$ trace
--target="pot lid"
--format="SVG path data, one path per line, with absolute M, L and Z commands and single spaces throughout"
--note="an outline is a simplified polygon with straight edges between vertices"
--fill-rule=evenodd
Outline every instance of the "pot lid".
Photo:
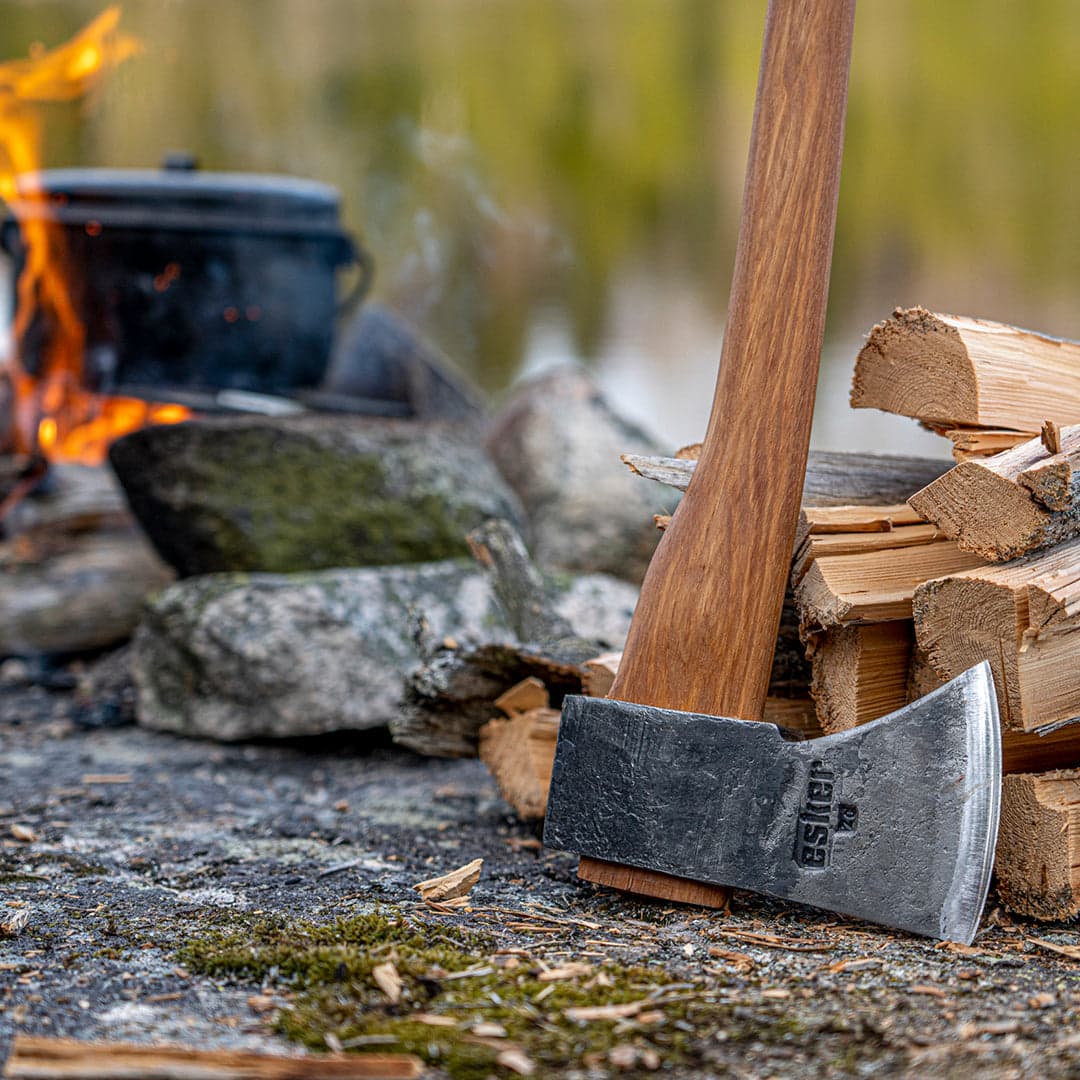
M 66 224 L 98 223 L 103 226 L 116 226 L 294 234 L 339 234 L 340 193 L 331 185 L 311 180 L 271 174 L 201 172 L 190 157 L 170 154 L 160 170 L 87 168 L 52 169 L 19 179 L 19 193 L 27 194 L 36 188 L 46 194 L 48 209 L 32 198 L 17 199 L 8 207 L 18 220 L 43 215 Z

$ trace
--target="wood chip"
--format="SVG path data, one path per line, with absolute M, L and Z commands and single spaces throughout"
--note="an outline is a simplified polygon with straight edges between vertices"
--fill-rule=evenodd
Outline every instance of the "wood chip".
M 38 837 L 37 833 L 30 827 L 17 823 L 12 823 L 10 827 L 11 835 L 17 840 L 21 842 L 31 843 L 36 841 Z
M 495 1022 L 480 1022 L 475 1024 L 469 1029 L 473 1035 L 483 1038 L 494 1038 L 498 1039 L 507 1037 L 507 1029 L 502 1025 Z
M 538 708 L 547 708 L 550 703 L 549 694 L 543 682 L 534 676 L 530 676 L 516 684 L 497 698 L 494 703 L 506 716 L 511 717 Z
M 508 1049 L 499 1053 L 496 1058 L 496 1063 L 521 1076 L 532 1076 L 536 1069 L 536 1064 L 523 1051 L 516 1049 Z
M 88 773 L 83 775 L 82 782 L 85 785 L 99 785 L 122 784 L 132 783 L 133 778 L 131 773 Z
M 393 1004 L 397 1004 L 401 998 L 403 982 L 393 962 L 388 961 L 374 967 L 372 971 L 372 978 L 389 1001 Z
M 457 1021 L 451 1017 L 428 1013 L 416 1013 L 409 1018 L 414 1021 L 428 1026 L 439 1027 L 457 1027 Z
M 850 958 L 837 961 L 827 966 L 824 970 L 830 973 L 853 972 L 880 966 L 882 961 L 875 958 L 864 957 L 860 958 Z
M 538 975 L 538 980 L 542 982 L 549 982 L 567 980 L 591 974 L 594 969 L 592 965 L 579 962 L 573 962 L 568 964 L 543 971 Z
M 0 938 L 8 938 L 15 937 L 29 924 L 31 912 L 27 907 L 12 911 L 10 915 L 0 921 Z
M 772 934 L 744 931 L 732 931 L 719 930 L 720 936 L 727 937 L 763 947 L 801 952 L 823 952 L 832 951 L 835 946 L 826 944 L 810 939 L 785 939 Z
M 414 887 L 427 902 L 443 903 L 461 898 L 467 895 L 478 881 L 483 863 L 483 858 L 478 858 L 444 875 L 416 883 Z
M 1061 955 L 1073 960 L 1080 960 L 1080 946 L 1072 945 L 1062 945 L 1042 939 L 1026 936 L 1026 941 L 1048 951 Z
M 940 987 L 928 984 L 915 984 L 908 987 L 908 992 L 912 994 L 931 996 L 942 999 L 947 997 L 947 992 Z
M 564 1010 L 563 1014 L 566 1019 L 574 1021 L 618 1020 L 636 1016 L 652 1003 L 647 999 L 643 999 L 630 1003 L 599 1006 L 572 1007 Z

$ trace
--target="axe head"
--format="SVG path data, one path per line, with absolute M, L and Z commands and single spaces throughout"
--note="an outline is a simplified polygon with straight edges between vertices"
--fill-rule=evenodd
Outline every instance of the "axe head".
M 564 704 L 544 831 L 544 844 L 601 860 L 764 893 L 924 935 L 969 944 L 976 933 L 989 884 L 997 835 L 1001 785 L 1001 751 L 996 697 L 988 664 L 984 662 L 929 695 L 879 720 L 831 736 L 795 742 L 773 725 L 654 708 L 607 699 L 569 697 Z

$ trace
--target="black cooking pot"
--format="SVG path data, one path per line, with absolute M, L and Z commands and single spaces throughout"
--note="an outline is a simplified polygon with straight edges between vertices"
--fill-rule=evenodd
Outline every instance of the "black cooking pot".
M 279 176 L 198 172 L 188 158 L 174 158 L 160 171 L 81 169 L 43 171 L 39 177 L 49 208 L 28 200 L 11 207 L 14 217 L 47 213 L 63 227 L 66 240 L 66 270 L 75 307 L 87 329 L 82 378 L 86 389 L 105 394 L 128 394 L 161 399 L 163 388 L 210 391 L 228 388 L 279 394 L 318 385 L 328 364 L 337 315 L 366 292 L 371 276 L 370 260 L 339 224 L 339 193 L 329 185 Z M 30 374 L 39 374 L 54 327 L 40 311 L 15 344 L 20 362 Z M 9 217 L 0 227 L 0 243 L 21 270 L 25 252 L 18 223 Z M 336 271 L 355 266 L 359 275 L 348 302 L 339 301 Z

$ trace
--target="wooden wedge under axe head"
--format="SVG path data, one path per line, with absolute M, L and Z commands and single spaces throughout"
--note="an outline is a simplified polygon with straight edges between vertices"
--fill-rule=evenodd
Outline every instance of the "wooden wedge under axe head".
M 545 843 L 581 854 L 580 877 L 632 892 L 716 906 L 726 902 L 726 884 L 752 888 L 935 935 L 964 939 L 974 934 L 988 885 L 997 825 L 1000 772 L 996 707 L 986 665 L 908 709 L 903 737 L 919 740 L 920 778 L 868 767 L 869 755 L 898 758 L 895 729 L 875 725 L 807 743 L 786 742 L 772 725 L 751 725 L 763 712 L 801 501 L 822 342 L 837 204 L 855 0 L 769 0 L 728 319 L 711 415 L 695 474 L 650 564 L 609 701 L 570 698 L 564 709 L 548 806 Z M 874 830 L 904 817 L 904 791 L 919 798 L 919 827 L 886 844 Z M 908 906 L 888 903 L 896 874 L 920 880 Z M 865 895 L 848 898 L 852 875 L 880 876 L 882 858 L 893 865 Z M 955 843 L 937 840 L 941 829 L 956 834 Z

